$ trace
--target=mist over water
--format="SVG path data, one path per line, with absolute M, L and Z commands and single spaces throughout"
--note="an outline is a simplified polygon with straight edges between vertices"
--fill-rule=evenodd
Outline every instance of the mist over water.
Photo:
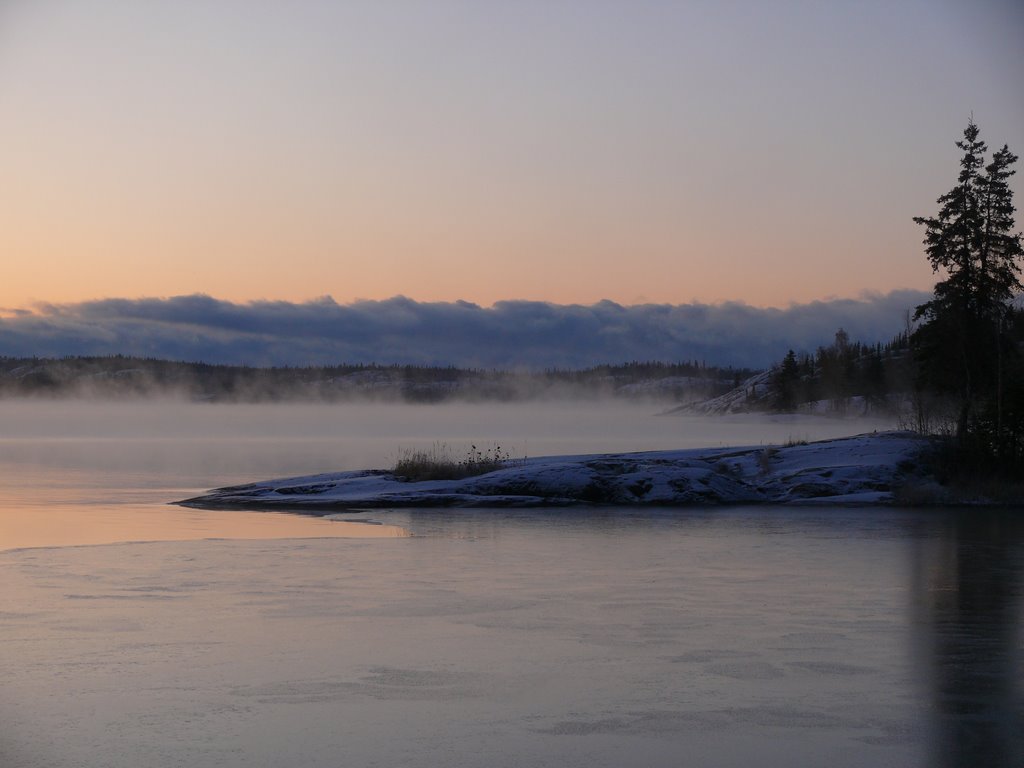
M 0 401 L 0 460 L 85 471 L 118 470 L 138 472 L 174 486 L 241 482 L 268 476 L 385 467 L 393 463 L 399 449 L 426 447 L 441 441 L 458 453 L 473 444 L 483 447 L 498 444 L 515 457 L 785 443 L 789 440 L 816 440 L 893 427 L 891 419 L 840 419 L 787 415 L 741 415 L 717 418 L 660 414 L 658 405 L 617 401 L 540 401 L 524 403 L 418 404 L 353 403 L 337 404 L 204 404 L 154 400 L 119 403 L 71 400 Z
M 192 510 L 166 504 L 208 488 L 270 477 L 389 465 L 400 447 L 500 445 L 514 455 L 646 450 L 809 440 L 888 428 L 885 422 L 754 416 L 715 418 L 659 416 L 653 407 L 615 402 L 442 405 L 217 405 L 164 402 L 0 402 L 0 419 L 0 757 L 4 768 L 226 766 L 451 765 L 675 766 L 903 765 L 956 767 L 1016 765 L 1022 752 L 1021 598 L 1024 593 L 1024 532 L 1015 517 L 885 509 L 774 509 L 412 510 L 343 515 L 345 522 L 293 515 Z
M 483 450 L 498 445 L 512 457 L 783 442 L 789 439 L 817 439 L 890 426 L 884 422 L 795 417 L 746 416 L 710 418 L 659 415 L 657 406 L 611 400 L 416 405 L 362 402 L 339 404 L 216 404 L 163 400 L 98 401 L 92 400 L 1 400 L 0 405 L 0 548 L 81 543 L 236 536 L 339 535 L 343 528 L 316 521 L 277 516 L 201 515 L 165 505 L 213 488 L 278 477 L 391 466 L 402 449 L 427 448 L 443 442 L 457 458 L 475 444 Z

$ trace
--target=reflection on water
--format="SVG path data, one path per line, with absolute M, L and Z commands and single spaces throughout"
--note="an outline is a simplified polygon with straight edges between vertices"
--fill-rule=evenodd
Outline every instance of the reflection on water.
M 836 560 L 831 576 L 851 586 L 866 578 L 874 560 L 896 540 L 907 543 L 898 553 L 889 552 L 875 564 L 883 568 L 906 557 L 908 579 L 889 586 L 907 589 L 906 646 L 923 701 L 920 710 L 928 747 L 919 764 L 944 768 L 970 768 L 974 766 L 1024 766 L 1024 509 L 822 509 L 783 510 L 766 508 L 633 510 L 617 509 L 549 512 L 496 509 L 483 514 L 454 511 L 407 511 L 391 513 L 390 518 L 424 535 L 454 536 L 471 540 L 497 538 L 527 539 L 532 535 L 555 535 L 585 529 L 588 536 L 614 539 L 618 548 L 630 549 L 633 540 L 677 534 L 704 540 L 707 550 L 722 542 L 737 551 L 747 550 L 752 536 L 785 548 L 796 543 L 792 562 L 784 565 L 761 551 L 756 559 L 736 558 L 721 550 L 722 564 L 740 582 L 749 576 L 750 569 L 763 568 L 765 580 L 783 586 L 785 570 L 792 567 L 818 578 L 810 593 L 773 594 L 771 607 L 790 621 L 801 615 L 800 603 L 822 606 L 821 623 L 833 631 L 849 606 L 839 589 L 813 565 L 823 541 L 840 542 L 845 555 L 856 551 L 856 566 Z M 827 661 L 808 662 L 807 667 L 861 663 L 870 653 L 865 646 L 850 646 Z M 861 617 L 866 627 L 885 618 L 868 593 Z M 741 599 L 721 592 L 717 593 L 728 602 Z M 725 644 L 723 658 L 736 652 Z M 796 605 L 782 605 L 792 597 Z
M 1020 620 L 1024 537 L 1011 511 L 987 515 L 904 510 L 743 508 L 688 510 L 405 510 L 373 514 L 416 535 L 404 540 L 213 541 L 0 552 L 0 625 L 7 663 L 0 663 L 0 712 L 16 766 L 76 764 L 90 768 L 148 765 L 330 765 L 342 753 L 349 764 L 474 766 L 516 764 L 603 766 L 732 766 L 1017 766 L 1021 752 Z
M 121 504 L 102 507 L 69 503 L 48 507 L 38 505 L 10 506 L 8 501 L 0 510 L 0 551 L 25 548 L 93 545 L 132 541 L 136 542 L 179 541 L 225 538 L 238 539 L 273 539 L 331 537 L 354 538 L 388 538 L 409 536 L 408 532 L 395 525 L 369 524 L 363 521 L 333 520 L 280 513 L 240 512 L 196 513 L 181 507 L 152 504 Z
M 455 411 L 330 412 L 315 409 L 128 411 L 133 421 L 107 424 L 92 417 L 119 414 L 112 405 L 86 416 L 67 408 L 4 420 L 0 406 L 0 711 L 0 765 L 105 768 L 186 765 L 261 766 L 306 765 L 425 765 L 707 766 L 890 765 L 951 768 L 1024 765 L 1021 632 L 1024 561 L 1024 511 L 773 508 L 374 511 L 375 525 L 275 514 L 192 510 L 165 505 L 219 484 L 377 463 L 365 458 L 416 440 L 505 437 L 504 428 L 539 434 L 559 451 L 668 446 L 701 440 L 701 433 L 674 436 L 697 422 L 643 421 L 633 414 L 507 410 L 490 416 L 481 408 L 444 430 Z M 750 423 L 722 422 L 710 442 L 762 442 Z M 55 545 L 163 538 L 185 542 L 61 548 Z M 411 538 L 357 542 L 336 535 L 400 535 Z M 770 429 L 803 436 L 799 426 L 772 424 Z M 221 537 L 264 537 L 261 541 L 195 540 Z
M 127 468 L 97 465 L 111 457 L 112 451 L 78 445 L 69 458 L 67 444 L 59 443 L 56 447 L 29 443 L 17 461 L 0 459 L 0 551 L 24 548 L 92 545 L 131 541 L 178 541 L 221 538 L 256 539 L 312 538 L 317 537 L 377 538 L 407 536 L 405 529 L 390 525 L 369 525 L 364 521 L 341 517 L 329 519 L 282 513 L 231 511 L 212 512 L 183 508 L 168 502 L 201 493 L 206 487 L 194 485 L 196 477 L 178 474 L 159 462 L 147 471 L 134 462 Z M 81 450 L 93 464 L 83 467 Z M 130 453 L 130 446 L 120 446 L 123 451 Z
M 933 726 L 931 765 L 947 768 L 967 768 L 971 766 L 1024 766 L 1024 651 L 1021 646 L 1021 619 L 1024 572 L 1024 519 L 1020 510 L 991 512 L 982 510 L 943 515 L 933 523 L 930 537 L 917 540 L 913 555 L 912 597 L 915 610 L 915 650 L 930 692 Z

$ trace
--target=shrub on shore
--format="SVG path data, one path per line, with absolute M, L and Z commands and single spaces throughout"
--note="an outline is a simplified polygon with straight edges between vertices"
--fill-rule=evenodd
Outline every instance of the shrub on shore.
M 400 449 L 398 457 L 391 471 L 397 478 L 411 482 L 433 480 L 453 480 L 485 474 L 506 467 L 511 460 L 510 454 L 497 445 L 480 450 L 476 445 L 471 445 L 462 458 L 456 458 L 448 444 L 435 442 L 430 449 Z

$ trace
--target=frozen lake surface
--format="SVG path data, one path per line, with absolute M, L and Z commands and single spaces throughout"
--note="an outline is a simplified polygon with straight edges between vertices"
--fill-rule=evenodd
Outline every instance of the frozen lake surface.
M 258 411 L 173 405 L 159 413 L 130 406 L 26 412 L 0 403 L 0 536 L 0 764 L 7 766 L 523 766 L 796 766 L 1010 766 L 1024 763 L 1022 610 L 1024 534 L 1020 511 L 979 512 L 797 508 L 409 511 L 376 511 L 354 527 L 379 537 L 367 538 L 329 521 L 268 514 L 183 510 L 163 503 L 212 486 L 270 476 L 353 468 L 415 440 L 496 440 L 517 447 L 501 426 L 529 431 L 561 452 L 689 447 L 696 421 L 645 420 L 641 411 L 607 413 L 578 406 L 563 424 L 554 413 L 503 412 L 497 424 L 480 411 L 369 411 L 360 415 L 287 408 Z M 716 429 L 741 431 L 747 444 L 826 436 L 816 421 L 709 426 L 705 444 L 717 443 Z M 143 538 L 161 541 L 63 546 Z M 60 520 L 61 531 L 41 528 L 43 520 Z

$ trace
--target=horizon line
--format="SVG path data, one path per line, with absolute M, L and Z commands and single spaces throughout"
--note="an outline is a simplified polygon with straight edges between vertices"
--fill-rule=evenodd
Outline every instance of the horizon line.
M 343 307 L 394 302 L 406 302 L 423 305 L 450 305 L 483 310 L 489 310 L 510 304 L 535 304 L 564 307 L 618 306 L 623 308 L 661 306 L 677 307 L 686 306 L 724 307 L 739 306 L 760 310 L 790 310 L 796 307 L 842 302 L 868 302 L 901 293 L 916 294 L 930 292 L 923 289 L 904 286 L 886 290 L 864 289 L 853 295 L 830 295 L 803 301 L 794 299 L 785 304 L 760 304 L 741 299 L 726 299 L 707 301 L 694 298 L 676 302 L 638 300 L 630 303 L 602 297 L 590 302 L 560 302 L 548 299 L 519 297 L 499 299 L 489 304 L 483 304 L 464 298 L 441 300 L 419 299 L 400 293 L 375 298 L 361 297 L 339 301 L 329 293 L 300 300 L 292 299 L 262 297 L 240 300 L 226 299 L 204 291 L 164 295 L 138 295 L 134 296 L 112 295 L 67 301 L 31 300 L 19 306 L 10 307 L 0 306 L 0 318 L 13 318 L 52 313 L 61 309 L 114 302 L 166 302 L 189 299 L 203 299 L 240 306 L 280 305 L 335 306 Z

